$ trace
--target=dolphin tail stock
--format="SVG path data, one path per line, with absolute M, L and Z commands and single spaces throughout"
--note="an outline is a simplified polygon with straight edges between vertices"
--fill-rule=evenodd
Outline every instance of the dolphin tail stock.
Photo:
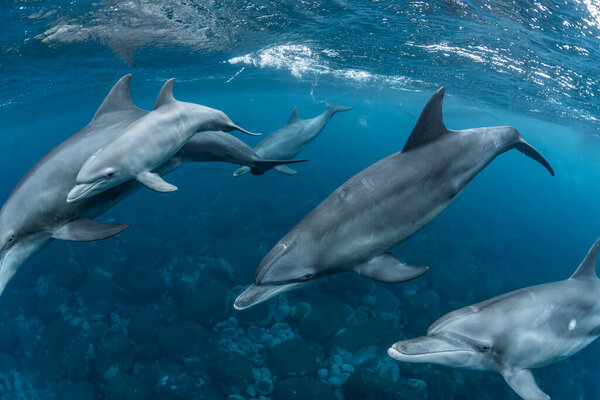
M 353 107 L 344 106 L 338 105 L 334 105 L 327 103 L 325 105 L 328 111 L 330 111 L 332 115 L 338 112 L 350 111 L 351 110 L 355 108 Z
M 291 164 L 295 163 L 306 162 L 310 160 L 301 159 L 303 160 L 259 160 L 255 161 L 255 165 L 249 169 L 253 175 L 262 175 L 270 169 L 276 167 L 287 164 Z M 238 175 L 235 174 L 242 169 L 243 167 L 234 172 L 234 176 L 238 176 L 246 172 L 246 170 Z
M 532 146 L 528 143 L 520 136 L 518 140 L 514 146 L 517 150 L 529 157 L 535 160 L 545 167 L 553 177 L 555 175 L 554 170 L 546 159 Z

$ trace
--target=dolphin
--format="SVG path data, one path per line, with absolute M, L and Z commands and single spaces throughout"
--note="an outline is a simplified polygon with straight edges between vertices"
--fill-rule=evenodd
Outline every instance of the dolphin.
M 498 155 L 515 148 L 541 163 L 553 175 L 552 168 L 542 155 L 526 142 L 515 128 L 508 126 L 477 128 L 450 132 L 445 126 L 442 117 L 442 102 L 445 88 L 441 88 L 429 100 L 402 150 L 370 166 L 345 182 L 303 219 L 273 247 L 261 262 L 256 272 L 255 283 L 237 297 L 233 306 L 237 309 L 243 309 L 263 301 L 277 294 L 322 277 L 351 270 L 366 277 L 382 282 L 401 282 L 416 278 L 425 272 L 428 268 L 411 266 L 401 262 L 387 250 L 407 239 L 426 225 L 446 207 L 470 181 Z
M 177 157 L 184 157 L 188 154 L 193 154 L 193 161 L 213 162 L 216 161 L 242 165 L 247 166 L 254 175 L 261 175 L 275 166 L 294 163 L 305 162 L 309 160 L 277 160 L 263 159 L 251 148 L 246 144 L 237 138 L 227 133 L 220 131 L 206 131 L 195 135 L 179 152 Z
M 177 187 L 165 181 L 153 170 L 164 164 L 168 160 L 188 141 L 198 132 L 217 130 L 229 131 L 238 130 L 251 135 L 256 135 L 234 124 L 222 111 L 196 104 L 178 101 L 173 96 L 173 86 L 175 79 L 170 79 L 165 84 L 159 94 L 153 111 L 134 121 L 120 134 L 111 139 L 88 158 L 81 168 L 76 179 L 76 184 L 67 196 L 67 202 L 71 203 L 96 195 L 131 179 L 135 179 L 150 189 L 160 192 L 169 192 L 177 190 Z
M 312 141 L 316 138 L 331 119 L 335 113 L 353 109 L 353 107 L 347 107 L 326 104 L 327 109 L 323 113 L 316 117 L 311 119 L 305 120 L 300 119 L 297 106 L 294 108 L 285 126 L 267 136 L 252 149 L 261 157 L 271 159 L 290 160 L 294 158 Z M 274 170 L 287 175 L 293 175 L 298 172 L 286 166 L 282 165 L 274 167 Z M 238 177 L 251 170 L 249 166 L 243 166 L 234 172 L 234 176 Z
M 395 343 L 388 351 L 389 356 L 402 362 L 432 363 L 461 368 L 499 372 L 506 382 L 523 400 L 547 400 L 551 398 L 539 388 L 530 369 L 554 363 L 569 357 L 592 343 L 600 334 L 600 281 L 595 273 L 600 244 L 600 238 L 593 245 L 573 275 L 566 280 L 520 289 L 449 313 L 438 320 L 428 329 L 426 336 Z
M 96 196 L 73 203 L 67 203 L 65 199 L 70 189 L 75 183 L 77 174 L 84 162 L 107 141 L 119 134 L 130 124 L 150 113 L 135 106 L 131 100 L 129 90 L 131 75 L 126 75 L 117 82 L 104 100 L 88 125 L 53 149 L 33 166 L 17 185 L 0 210 L 0 294 L 17 271 L 26 261 L 54 239 L 77 241 L 91 241 L 104 239 L 117 234 L 130 226 L 125 224 L 105 224 L 92 220 L 143 186 L 136 181 L 129 181 Z M 225 161 L 263 169 L 279 163 L 271 160 L 262 160 L 239 140 L 225 133 L 202 132 L 192 138 L 168 161 L 155 172 L 163 175 L 177 168 L 184 163 L 196 161 Z M 210 140 L 214 136 L 220 140 Z

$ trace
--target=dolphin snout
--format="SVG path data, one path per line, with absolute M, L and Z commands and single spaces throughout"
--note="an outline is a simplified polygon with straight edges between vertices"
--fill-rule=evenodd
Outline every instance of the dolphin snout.
M 90 197 L 95 193 L 94 189 L 102 182 L 98 181 L 91 183 L 78 184 L 71 189 L 67 196 L 67 203 L 73 203 L 84 199 Z

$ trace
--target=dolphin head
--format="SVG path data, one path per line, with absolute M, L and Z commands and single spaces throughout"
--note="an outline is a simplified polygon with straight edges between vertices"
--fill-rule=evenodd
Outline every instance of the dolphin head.
M 397 342 L 388 349 L 388 355 L 397 361 L 416 363 L 432 363 L 447 366 L 477 370 L 488 369 L 489 360 L 492 350 L 492 346 L 489 342 L 483 341 L 479 341 L 456 335 L 435 335 L 431 336 L 425 336 Z
M 389 356 L 399 361 L 419 363 L 431 363 L 460 368 L 497 371 L 501 370 L 505 352 L 504 333 L 507 324 L 494 313 L 480 309 L 477 305 L 462 308 L 447 314 L 432 324 L 429 328 L 426 336 L 397 342 L 388 349 Z
M 255 282 L 235 299 L 234 308 L 239 310 L 247 308 L 262 302 L 280 293 L 297 288 L 324 275 L 319 271 L 308 258 L 310 251 L 299 251 L 299 246 L 295 246 L 286 242 L 285 236 L 264 258 L 258 267 Z
M 19 227 L 10 228 L 5 223 L 0 230 L 0 295 L 2 294 L 6 286 L 21 266 L 33 255 L 43 248 L 50 240 L 50 236 L 42 233 L 32 234 L 26 234 L 23 229 L 19 229 Z M 0 218 L 4 224 L 6 219 Z
M 76 184 L 69 192 L 67 198 L 67 203 L 73 203 L 93 196 L 117 185 L 128 179 L 124 175 L 123 169 L 118 167 L 114 161 L 110 159 L 110 155 L 103 151 L 105 149 L 100 149 L 95 153 L 84 163 L 79 172 L 76 179 Z

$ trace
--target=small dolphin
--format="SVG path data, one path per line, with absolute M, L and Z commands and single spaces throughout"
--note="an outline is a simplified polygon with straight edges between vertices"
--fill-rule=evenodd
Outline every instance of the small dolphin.
M 300 119 L 297 106 L 295 107 L 290 116 L 286 125 L 263 139 L 253 149 L 260 157 L 269 159 L 290 160 L 294 158 L 312 141 L 316 138 L 331 119 L 335 113 L 345 111 L 352 110 L 353 107 L 336 106 L 327 104 L 327 109 L 323 113 L 316 117 L 311 119 L 305 120 Z M 274 170 L 287 175 L 293 175 L 298 172 L 286 166 L 274 166 Z M 250 167 L 244 166 L 234 172 L 234 176 L 238 177 L 250 171 Z
M 0 294 L 17 271 L 27 260 L 41 250 L 54 239 L 74 241 L 92 241 L 104 239 L 117 234 L 127 228 L 128 224 L 105 224 L 92 220 L 143 186 L 133 179 L 96 196 L 73 203 L 64 202 L 67 194 L 75 183 L 77 174 L 84 162 L 107 141 L 118 135 L 129 125 L 150 112 L 135 106 L 131 100 L 129 90 L 131 75 L 126 75 L 117 82 L 102 103 L 89 124 L 57 146 L 35 164 L 14 189 L 0 210 Z M 194 136 L 168 161 L 154 172 L 164 175 L 187 162 L 216 160 L 248 165 L 254 168 L 265 168 L 276 161 L 267 160 L 261 161 L 250 148 L 231 135 L 215 133 L 221 138 L 208 144 L 203 132 Z
M 175 79 L 169 79 L 161 89 L 153 111 L 132 123 L 123 133 L 113 138 L 93 154 L 83 165 L 77 176 L 76 184 L 67 196 L 67 202 L 72 203 L 96 195 L 131 179 L 135 179 L 152 190 L 160 192 L 169 192 L 177 190 L 177 187 L 164 181 L 160 176 L 152 171 L 165 163 L 193 136 L 198 132 L 211 130 L 220 130 L 227 131 L 238 130 L 251 135 L 255 135 L 235 125 L 222 111 L 195 104 L 178 101 L 174 98 L 172 92 Z
M 541 154 L 525 142 L 517 130 L 509 126 L 479 128 L 457 131 L 447 130 L 442 119 L 442 102 L 445 88 L 441 88 L 431 98 L 422 112 L 402 151 L 385 158 L 354 176 L 338 188 L 277 243 L 265 257 L 257 269 L 255 283 L 236 298 L 235 309 L 243 309 L 263 301 L 281 292 L 325 276 L 352 270 L 361 275 L 383 282 L 401 282 L 416 278 L 425 272 L 427 268 L 406 265 L 386 251 L 416 233 L 438 215 L 479 172 L 498 155 L 515 148 L 541 163 L 553 175 L 553 170 Z
M 586 347 L 600 335 L 600 281 L 595 273 L 600 244 L 600 238 L 594 244 L 574 274 L 566 280 L 521 289 L 451 312 L 438 320 L 427 330 L 427 336 L 397 342 L 388 351 L 389 356 L 399 361 L 419 363 L 433 363 L 454 367 L 498 372 L 503 376 L 507 384 L 524 400 L 547 400 L 551 398 L 536 385 L 531 369 L 554 363 L 569 357 Z
M 198 161 L 211 162 L 218 161 L 247 166 L 254 175 L 261 175 L 272 168 L 281 165 L 301 162 L 305 162 L 308 160 L 277 160 L 263 159 L 251 148 L 246 144 L 237 138 L 227 133 L 219 131 L 207 131 L 196 134 L 180 151 L 177 155 L 184 157 L 190 152 L 193 156 L 193 161 L 198 162 Z

